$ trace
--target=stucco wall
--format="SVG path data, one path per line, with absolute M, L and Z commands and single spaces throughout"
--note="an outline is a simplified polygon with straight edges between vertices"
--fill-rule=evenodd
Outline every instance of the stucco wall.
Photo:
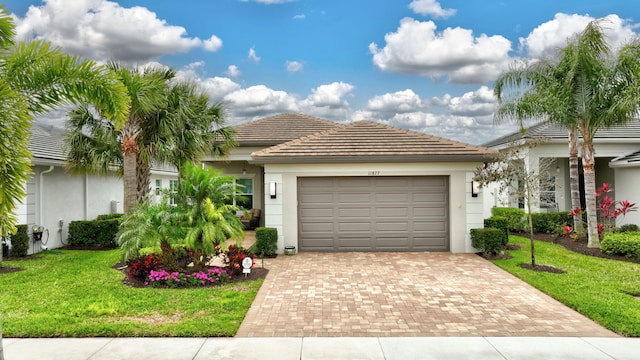
M 483 220 L 482 211 L 482 192 L 478 198 L 471 198 L 471 190 L 470 181 L 477 163 L 436 163 L 432 164 L 418 163 L 406 163 L 404 164 L 297 164 L 278 165 L 266 164 L 264 180 L 265 196 L 265 226 L 277 228 L 279 236 L 278 247 L 278 252 L 282 253 L 285 246 L 298 246 L 298 236 L 297 181 L 298 177 L 323 176 L 329 177 L 340 176 L 393 176 L 449 176 L 449 218 L 450 244 L 451 252 L 474 252 L 469 239 L 469 229 L 475 227 L 482 227 Z M 268 193 L 269 185 L 273 180 L 277 185 L 277 195 L 275 199 L 270 198 Z
M 615 191 L 615 197 L 616 201 L 627 200 L 639 206 L 640 204 L 640 191 L 638 191 L 638 181 L 640 178 L 640 167 L 627 167 L 623 168 L 615 168 L 615 183 L 614 187 Z M 624 224 L 635 224 L 640 226 L 640 211 L 635 211 L 627 214 L 623 219 L 619 221 L 618 226 Z

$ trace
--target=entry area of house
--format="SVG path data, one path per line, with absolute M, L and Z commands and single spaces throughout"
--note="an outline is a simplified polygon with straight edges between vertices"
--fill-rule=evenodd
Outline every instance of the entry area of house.
M 448 214 L 449 202 L 449 178 L 445 176 L 370 176 L 366 177 L 298 177 L 298 193 L 299 247 L 301 251 L 449 251 L 449 218 Z

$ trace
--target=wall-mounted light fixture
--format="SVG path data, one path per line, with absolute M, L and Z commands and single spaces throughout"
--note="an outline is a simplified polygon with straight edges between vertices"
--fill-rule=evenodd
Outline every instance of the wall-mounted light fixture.
M 243 168 L 242 171 L 242 175 L 246 175 L 247 173 L 247 172 L 246 168 Z
M 277 190 L 277 186 L 275 181 L 271 181 L 269 184 L 269 190 L 270 198 L 275 199 L 276 197 Z
M 478 197 L 478 195 L 480 192 L 480 183 L 472 180 L 471 183 L 471 193 L 472 197 Z

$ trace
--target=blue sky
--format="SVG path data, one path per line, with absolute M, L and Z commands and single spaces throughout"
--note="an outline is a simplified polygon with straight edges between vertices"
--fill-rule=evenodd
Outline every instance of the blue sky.
M 493 80 L 511 65 L 551 56 L 573 34 L 583 29 L 587 22 L 595 18 L 609 17 L 606 26 L 611 45 L 615 47 L 634 36 L 640 29 L 640 8 L 635 0 L 610 1 L 592 0 L 485 1 L 452 0 L 182 0 L 178 2 L 166 0 L 4 0 L 7 10 L 15 16 L 19 38 L 24 39 L 39 38 L 48 40 L 69 52 L 102 61 L 115 60 L 134 66 L 158 63 L 175 68 L 181 77 L 199 83 L 215 102 L 223 103 L 229 125 L 286 112 L 299 112 L 344 123 L 365 119 L 474 144 L 479 144 L 514 130 L 514 125 L 494 125 L 492 116 L 496 101 L 492 94 Z M 62 125 L 64 113 L 59 111 L 42 120 Z

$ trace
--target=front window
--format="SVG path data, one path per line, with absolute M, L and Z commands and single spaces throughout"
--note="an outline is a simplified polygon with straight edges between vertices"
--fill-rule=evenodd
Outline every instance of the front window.
M 237 189 L 239 194 L 242 195 L 243 199 L 234 199 L 234 205 L 247 209 L 253 209 L 254 188 L 253 179 L 249 178 L 240 178 L 236 180 L 236 184 L 239 185 Z
M 550 176 L 546 178 L 541 178 L 540 183 L 540 208 L 552 209 L 556 208 L 556 191 L 555 180 L 556 180 L 555 176 Z
M 178 180 L 171 180 L 169 181 L 170 199 L 170 204 L 172 205 L 176 205 L 176 196 L 178 189 Z

